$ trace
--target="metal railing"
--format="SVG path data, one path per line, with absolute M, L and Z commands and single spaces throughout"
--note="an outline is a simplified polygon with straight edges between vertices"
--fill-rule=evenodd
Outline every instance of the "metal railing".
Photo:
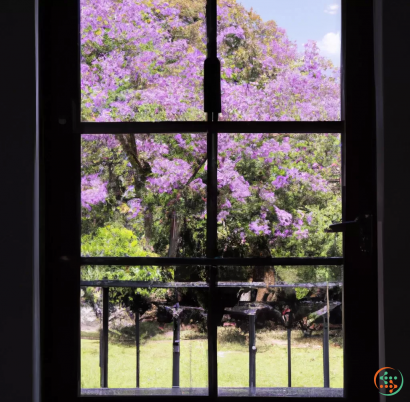
M 109 291 L 109 287 L 154 288 L 208 288 L 208 284 L 204 282 L 174 282 L 170 283 L 158 282 L 101 280 L 81 281 L 80 287 L 102 287 L 103 310 L 102 319 L 102 330 L 100 334 L 100 382 L 101 388 L 108 388 L 108 353 Z M 256 356 L 257 352 L 256 339 L 256 326 L 257 310 L 250 309 L 244 314 L 248 316 L 249 322 L 249 390 L 256 390 Z M 295 288 L 300 287 L 304 288 L 333 287 L 342 286 L 342 282 L 302 283 L 268 285 L 263 282 L 218 282 L 218 287 L 253 288 L 275 288 L 286 287 Z M 181 342 L 180 335 L 181 319 L 179 315 L 173 315 L 173 351 L 172 388 L 180 388 L 180 348 Z M 315 312 L 323 316 L 323 378 L 324 388 L 330 388 L 329 365 L 329 327 L 327 306 Z M 136 387 L 140 389 L 140 316 L 138 311 L 135 315 L 136 357 Z M 292 387 L 291 344 L 292 320 L 288 320 L 287 325 L 288 383 L 288 388 Z M 185 307 L 189 309 L 196 309 L 191 307 Z

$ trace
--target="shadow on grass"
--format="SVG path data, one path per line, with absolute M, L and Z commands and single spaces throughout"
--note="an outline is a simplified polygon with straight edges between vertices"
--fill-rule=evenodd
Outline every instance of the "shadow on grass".
M 173 336 L 173 323 L 164 324 L 155 322 L 140 322 L 140 344 L 143 345 L 148 342 L 155 341 L 171 341 Z M 227 327 L 218 327 L 218 344 L 223 345 L 235 345 L 240 349 L 247 347 L 249 340 L 249 334 L 238 328 Z M 261 329 L 256 331 L 257 344 L 260 351 L 276 342 L 279 344 L 286 344 L 287 340 L 287 330 L 273 330 Z M 125 346 L 135 347 L 135 342 L 136 336 L 135 329 L 135 325 L 127 327 L 109 329 L 109 341 L 113 343 L 119 343 Z M 319 330 L 307 337 L 302 335 L 301 331 L 295 330 L 291 332 L 292 347 L 296 347 L 323 346 L 323 331 Z M 181 328 L 181 340 L 202 340 L 207 339 L 207 333 L 200 332 L 196 330 Z M 341 331 L 330 331 L 329 338 L 329 342 L 330 346 L 343 347 L 343 337 Z M 81 339 L 100 340 L 100 331 L 90 332 L 81 331 Z
M 139 330 L 140 334 L 140 344 L 142 345 L 148 342 L 155 341 L 160 341 L 171 340 L 173 336 L 173 323 L 164 323 L 152 322 L 146 321 L 148 322 L 140 322 Z M 108 334 L 110 343 L 119 343 L 125 346 L 135 347 L 136 335 L 136 329 L 135 325 L 118 328 L 109 328 Z M 197 331 L 189 329 L 181 329 L 180 336 L 182 340 L 188 340 L 207 339 L 207 334 Z M 92 332 L 82 331 L 81 336 L 82 339 L 96 340 L 100 340 L 100 332 L 96 331 Z

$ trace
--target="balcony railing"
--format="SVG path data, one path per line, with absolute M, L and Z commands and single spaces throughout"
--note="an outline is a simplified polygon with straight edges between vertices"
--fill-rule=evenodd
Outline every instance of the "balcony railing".
M 135 315 L 136 363 L 136 388 L 108 388 L 108 353 L 109 289 L 118 287 L 125 288 L 166 288 L 170 289 L 185 288 L 208 288 L 208 282 L 160 282 L 138 281 L 101 280 L 81 281 L 80 287 L 99 287 L 103 288 L 102 297 L 103 306 L 102 319 L 102 329 L 100 337 L 100 388 L 94 389 L 81 389 L 81 395 L 208 395 L 208 388 L 180 388 L 180 332 L 181 320 L 179 316 L 179 310 L 188 309 L 203 309 L 196 307 L 189 307 L 183 306 L 175 308 L 164 306 L 173 316 L 173 338 L 172 389 L 162 388 L 140 388 L 140 316 L 138 311 Z M 287 356 L 288 388 L 273 388 L 257 387 L 256 364 L 257 347 L 256 342 L 256 322 L 258 314 L 266 307 L 263 303 L 249 303 L 249 305 L 235 310 L 228 308 L 224 310 L 228 314 L 233 313 L 248 317 L 249 323 L 249 387 L 229 387 L 219 388 L 218 396 L 282 396 L 343 397 L 343 388 L 330 388 L 329 365 L 329 333 L 328 310 L 326 306 L 314 312 L 316 318 L 322 315 L 323 321 L 323 388 L 292 388 L 291 345 L 292 319 L 288 319 L 285 325 L 287 332 Z M 302 283 L 268 285 L 264 282 L 218 282 L 218 288 L 329 288 L 342 286 L 341 282 Z M 341 303 L 336 303 L 333 308 Z

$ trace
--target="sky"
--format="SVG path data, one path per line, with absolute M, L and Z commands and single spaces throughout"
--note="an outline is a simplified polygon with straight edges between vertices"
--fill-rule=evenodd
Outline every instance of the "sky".
M 332 60 L 335 66 L 340 66 L 341 21 L 341 0 L 236 0 L 249 10 L 252 7 L 255 12 L 260 15 L 264 21 L 273 20 L 277 23 L 279 27 L 286 29 L 287 34 L 289 39 L 297 42 L 299 50 L 303 50 L 303 44 L 310 40 L 315 40 L 318 44 L 322 55 Z

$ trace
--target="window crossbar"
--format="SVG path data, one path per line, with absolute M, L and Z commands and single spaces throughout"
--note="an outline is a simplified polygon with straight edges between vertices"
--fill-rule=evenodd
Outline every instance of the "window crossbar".
M 147 266 L 185 266 L 189 265 L 196 266 L 215 266 L 219 267 L 230 266 L 241 266 L 243 267 L 252 266 L 340 266 L 344 264 L 344 257 L 306 257 L 262 258 L 210 258 L 202 257 L 204 258 L 164 257 L 81 257 L 81 265 L 96 265 L 100 266 L 104 265 Z
M 344 121 L 248 121 L 206 121 L 192 122 L 188 121 L 174 122 L 109 122 L 105 123 L 83 122 L 78 125 L 78 129 L 74 131 L 80 134 L 115 134 L 138 133 L 199 133 L 204 132 L 227 133 L 314 133 L 322 134 L 329 133 L 340 133 L 344 132 Z

